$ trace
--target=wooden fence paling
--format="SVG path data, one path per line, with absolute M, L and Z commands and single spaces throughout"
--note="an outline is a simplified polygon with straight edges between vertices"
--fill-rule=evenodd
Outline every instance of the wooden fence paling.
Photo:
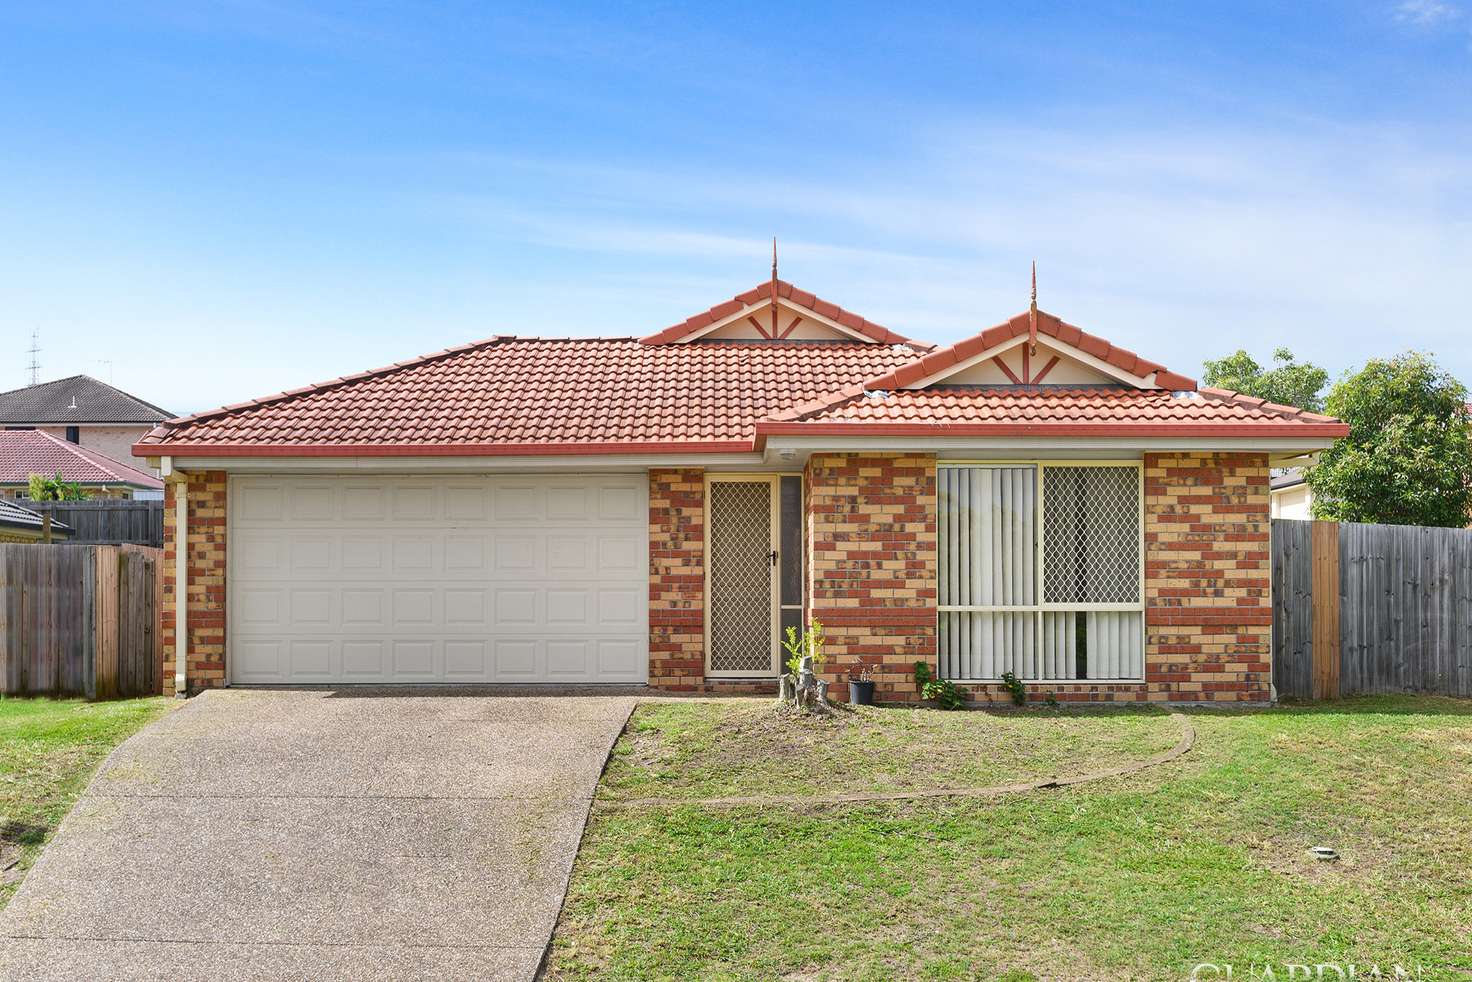
M 1326 698 L 1353 693 L 1423 692 L 1472 697 L 1472 530 L 1273 520 L 1274 680 L 1280 696 Z M 1312 548 L 1303 547 L 1311 536 Z
M 135 544 L 158 548 L 163 545 L 163 500 L 112 499 L 91 499 L 76 501 L 27 501 L 27 507 L 68 525 L 72 533 L 64 541 L 74 544 Z
M 1334 522 L 1314 521 L 1312 525 L 1311 561 L 1312 619 L 1312 692 L 1315 699 L 1337 698 L 1340 690 L 1340 647 L 1341 635 L 1339 525 Z
M 159 550 L 135 546 L 35 545 L 0 544 L 0 690 L 8 694 L 80 694 L 92 699 L 154 694 L 160 690 L 161 661 L 158 592 Z
M 1272 556 L 1274 683 L 1280 696 L 1309 699 L 1313 691 L 1312 668 L 1312 632 L 1313 628 L 1311 538 L 1312 522 L 1274 522 L 1272 529 Z

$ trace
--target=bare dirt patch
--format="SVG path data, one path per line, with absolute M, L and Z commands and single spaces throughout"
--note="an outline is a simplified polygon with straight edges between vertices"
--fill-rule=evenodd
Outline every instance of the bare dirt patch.
M 764 701 L 647 704 L 638 708 L 616 750 L 600 793 L 608 799 L 656 797 L 711 798 L 782 794 L 902 793 L 941 788 L 979 787 L 1053 778 L 1131 764 L 1170 749 L 1180 739 L 1180 727 L 1163 711 L 1077 713 L 1064 711 L 947 713 L 926 709 L 841 706 L 821 717 L 791 713 Z

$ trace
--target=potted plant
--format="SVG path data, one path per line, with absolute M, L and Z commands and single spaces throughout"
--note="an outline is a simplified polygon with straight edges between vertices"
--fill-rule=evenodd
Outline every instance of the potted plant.
M 851 705 L 861 705 L 870 706 L 874 705 L 875 684 L 872 678 L 872 668 L 869 664 L 860 665 L 860 672 L 856 677 L 851 675 L 848 682 L 849 690 L 849 701 Z

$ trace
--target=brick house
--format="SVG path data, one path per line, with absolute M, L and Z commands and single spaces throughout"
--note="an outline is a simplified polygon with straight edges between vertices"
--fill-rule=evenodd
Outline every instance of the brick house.
M 103 382 L 85 375 L 77 375 L 0 393 L 0 427 L 6 430 L 32 430 L 46 433 L 92 452 L 136 466 L 130 459 L 131 446 L 155 426 L 171 417 L 172 413 Z
M 825 626 L 834 681 L 868 667 L 884 700 L 914 700 L 913 663 L 923 661 L 982 700 L 999 698 L 1002 674 L 1016 674 L 1036 695 L 1074 701 L 1264 702 L 1270 699 L 1269 468 L 1328 445 L 1348 429 L 1332 419 L 1199 385 L 1036 308 L 944 349 L 905 338 L 775 278 L 649 338 L 544 339 L 503 336 L 159 425 L 133 449 L 157 461 L 167 481 L 165 636 L 169 676 L 180 687 L 278 683 L 639 683 L 678 692 L 770 691 L 780 668 L 780 632 L 816 618 Z

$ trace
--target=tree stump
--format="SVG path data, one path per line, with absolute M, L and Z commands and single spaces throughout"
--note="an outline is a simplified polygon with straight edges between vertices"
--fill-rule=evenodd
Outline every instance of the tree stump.
M 792 708 L 812 714 L 823 713 L 829 710 L 827 691 L 829 683 L 817 676 L 813 669 L 813 660 L 811 656 L 804 656 L 801 660 L 796 674 L 790 673 L 782 675 L 779 684 L 779 703 L 790 704 Z

